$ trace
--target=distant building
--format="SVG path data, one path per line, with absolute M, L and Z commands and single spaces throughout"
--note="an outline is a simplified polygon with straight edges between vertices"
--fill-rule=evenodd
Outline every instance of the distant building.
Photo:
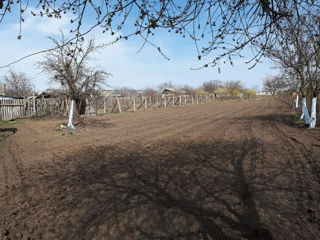
M 189 93 L 183 90 L 176 89 L 172 88 L 165 88 L 162 92 L 162 94 L 161 92 L 162 97 L 167 96 L 174 96 L 185 95 L 189 95 Z
M 0 100 L 13 100 L 18 98 L 2 95 L 0 95 Z
M 261 92 L 257 92 L 256 95 L 264 96 L 268 95 L 272 95 L 272 93 L 267 91 L 259 91 Z
M 220 87 L 222 88 L 219 88 L 215 90 L 214 91 L 215 96 L 218 97 L 224 97 L 231 96 L 230 91 L 229 89 L 225 87 Z

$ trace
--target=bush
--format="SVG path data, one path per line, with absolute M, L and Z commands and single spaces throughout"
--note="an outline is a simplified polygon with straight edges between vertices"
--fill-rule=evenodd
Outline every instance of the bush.
M 233 89 L 231 93 L 232 97 L 240 98 L 240 94 L 241 94 L 239 90 L 235 89 L 234 90 Z
M 246 89 L 246 94 L 249 99 L 250 97 L 250 99 L 255 97 L 256 96 L 256 92 L 254 90 L 248 89 L 247 91 Z

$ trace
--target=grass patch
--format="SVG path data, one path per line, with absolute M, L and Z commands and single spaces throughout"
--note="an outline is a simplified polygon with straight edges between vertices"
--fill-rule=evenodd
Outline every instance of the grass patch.
M 293 115 L 292 113 L 292 118 L 295 120 L 299 120 L 300 118 L 300 114 L 298 113 L 294 113 Z
M 300 119 L 296 121 L 296 124 L 300 127 L 304 127 L 306 125 L 304 120 L 300 120 Z
M 10 121 L 0 122 L 0 127 L 3 126 L 11 125 L 22 124 L 26 121 L 22 120 L 18 120 L 16 121 Z

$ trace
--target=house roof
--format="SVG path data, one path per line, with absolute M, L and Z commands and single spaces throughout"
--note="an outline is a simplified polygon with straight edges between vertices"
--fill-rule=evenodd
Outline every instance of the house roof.
M 12 100 L 17 99 L 17 98 L 9 96 L 1 95 L 0 96 L 0 100 Z
M 176 94 L 187 94 L 187 92 L 183 90 L 171 88 L 166 88 L 162 91 L 162 95 L 163 94 L 170 92 Z
M 216 94 L 225 94 L 229 93 L 229 89 L 225 87 L 222 87 L 217 89 L 213 92 Z

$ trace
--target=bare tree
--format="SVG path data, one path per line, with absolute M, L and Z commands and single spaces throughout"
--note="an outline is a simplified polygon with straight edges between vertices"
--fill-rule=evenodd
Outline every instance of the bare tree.
M 72 122 L 74 106 L 76 102 L 76 109 L 78 113 L 82 113 L 85 105 L 86 99 L 100 93 L 99 92 L 106 82 L 106 78 L 111 75 L 103 70 L 90 67 L 88 65 L 89 60 L 91 60 L 90 55 L 105 46 L 102 45 L 96 45 L 92 38 L 86 45 L 84 41 L 79 40 L 76 44 L 68 43 L 62 34 L 61 40 L 51 39 L 57 48 L 48 52 L 46 55 L 44 60 L 39 62 L 38 65 L 45 72 L 49 74 L 52 82 L 60 84 L 70 99 L 71 100 L 68 127 L 74 128 Z
M 26 97 L 31 95 L 35 93 L 35 89 L 34 86 L 29 78 L 28 79 L 25 73 L 17 72 L 10 70 L 8 75 L 4 77 L 4 81 L 5 87 L 4 91 L 6 95 L 19 98 L 22 97 Z
M 282 90 L 284 87 L 285 86 L 283 78 L 279 76 L 266 76 L 263 80 L 263 85 L 265 90 L 269 92 L 273 95 L 275 95 L 277 91 Z
M 203 82 L 202 87 L 203 91 L 210 92 L 208 93 L 213 93 L 213 91 L 223 86 L 223 83 L 219 80 L 210 80 L 212 81 L 207 81 Z
M 320 77 L 320 37 L 319 33 L 320 25 L 320 16 L 309 15 L 297 16 L 293 18 L 287 19 L 279 23 L 281 25 L 282 31 L 277 33 L 277 37 L 274 39 L 273 44 L 266 45 L 266 55 L 272 59 L 279 66 L 283 69 L 284 74 L 289 81 L 288 82 L 292 87 L 296 88 L 300 87 L 300 92 L 302 96 L 302 115 L 305 119 L 306 124 L 313 128 L 316 123 L 316 103 L 319 92 Z M 312 95 L 311 114 L 311 120 L 306 103 L 306 99 L 308 88 Z
M 142 96 L 150 97 L 155 98 L 159 95 L 158 91 L 150 87 L 149 88 L 145 88 L 142 92 Z
M 195 88 L 186 84 L 178 88 L 184 91 L 188 94 L 193 94 L 195 90 Z
M 231 93 L 234 90 L 241 90 L 243 89 L 243 85 L 241 81 L 239 80 L 231 80 L 226 82 L 225 81 L 224 86 L 230 90 Z
M 255 91 L 253 92 L 258 92 L 260 88 L 259 85 L 255 84 L 253 86 L 252 84 L 251 90 Z
M 168 82 L 165 82 L 161 84 L 157 85 L 159 86 L 157 87 L 160 92 L 161 92 L 166 88 L 174 88 L 175 87 L 171 81 L 166 81 Z
M 127 39 L 138 34 L 143 40 L 142 46 L 149 44 L 154 46 L 163 54 L 161 48 L 155 45 L 149 40 L 151 36 L 157 33 L 157 29 L 165 29 L 184 38 L 189 38 L 194 42 L 200 59 L 214 51 L 214 59 L 203 66 L 216 65 L 220 59 L 226 57 L 232 64 L 232 58 L 236 55 L 240 55 L 241 50 L 246 46 L 253 46 L 259 37 L 264 36 L 264 43 L 269 42 L 270 37 L 280 30 L 278 22 L 285 18 L 290 18 L 295 11 L 299 17 L 305 14 L 317 15 L 320 7 L 318 1 L 302 0 L 259 0 L 255 1 L 247 0 L 223 1 L 215 0 L 179 1 L 165 0 L 161 1 L 145 0 L 135 0 L 129 1 L 125 0 L 103 1 L 79 0 L 72 1 L 44 0 L 31 1 L 27 0 L 15 1 L 2 1 L 0 3 L 0 24 L 14 8 L 19 9 L 20 30 L 18 36 L 20 40 L 22 36 L 22 28 L 26 12 L 30 12 L 34 17 L 62 18 L 63 15 L 68 14 L 72 16 L 70 23 L 74 40 L 84 36 L 93 29 L 99 27 L 103 31 L 113 35 L 117 33 L 122 34 L 117 39 Z M 262 56 L 264 48 L 253 48 L 254 52 L 253 59 L 258 59 Z M 89 24 L 84 24 L 88 16 L 96 21 Z M 253 65 L 257 62 L 253 61 Z

